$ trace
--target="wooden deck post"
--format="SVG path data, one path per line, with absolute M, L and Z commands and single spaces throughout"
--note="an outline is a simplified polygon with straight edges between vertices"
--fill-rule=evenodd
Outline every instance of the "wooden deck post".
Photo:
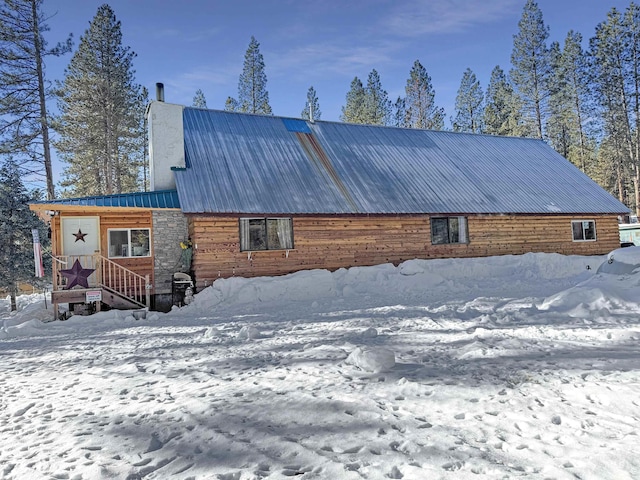
M 146 276 L 145 274 L 145 304 L 148 309 L 150 306 L 151 286 L 149 282 L 150 282 L 150 277 L 148 273 Z

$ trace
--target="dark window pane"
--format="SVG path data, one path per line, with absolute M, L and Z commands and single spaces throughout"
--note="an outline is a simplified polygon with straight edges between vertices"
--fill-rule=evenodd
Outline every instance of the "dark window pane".
M 249 219 L 249 242 L 250 250 L 264 250 L 268 247 L 266 245 L 265 219 Z
M 109 257 L 125 257 L 129 255 L 128 246 L 128 231 L 109 231 Z
M 573 235 L 573 239 L 576 240 L 584 240 L 583 232 L 582 227 L 582 222 L 581 222 L 575 221 L 577 222 L 572 222 Z
M 595 232 L 595 223 L 591 221 L 587 222 L 583 222 L 584 238 L 586 240 L 594 240 L 596 239 Z
M 449 220 L 449 243 L 459 243 L 459 222 L 458 217 L 450 217 Z
M 448 224 L 448 218 L 432 218 L 431 222 L 432 244 L 444 244 L 449 243 Z
M 292 232 L 292 228 L 291 226 L 292 222 L 290 218 L 279 218 L 275 219 L 267 219 L 267 226 L 268 248 L 271 249 L 288 249 L 293 248 Z
M 281 244 L 280 239 L 278 233 L 278 219 L 267 219 L 267 229 L 268 249 L 278 249 L 285 248 Z

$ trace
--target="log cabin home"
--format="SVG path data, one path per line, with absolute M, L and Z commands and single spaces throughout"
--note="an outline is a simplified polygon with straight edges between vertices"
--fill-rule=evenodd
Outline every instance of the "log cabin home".
M 133 280 L 115 281 L 117 269 L 137 274 L 135 284 L 143 283 L 145 299 L 138 297 L 135 305 L 169 309 L 172 273 L 188 270 L 199 290 L 220 278 L 282 275 L 305 269 L 335 269 L 420 259 L 524 254 L 528 252 L 552 252 L 570 255 L 601 255 L 619 247 L 618 216 L 628 214 L 627 208 L 544 142 L 532 139 L 315 121 L 185 107 L 158 100 L 148 106 L 150 173 L 151 192 L 47 201 L 31 205 L 33 210 L 50 212 L 54 263 L 54 302 L 69 302 L 59 270 L 81 256 L 93 256 L 84 263 L 95 270 L 88 286 L 103 286 L 106 297 L 116 294 L 122 283 L 130 290 Z M 193 246 L 191 266 L 180 261 L 180 243 L 189 240 Z

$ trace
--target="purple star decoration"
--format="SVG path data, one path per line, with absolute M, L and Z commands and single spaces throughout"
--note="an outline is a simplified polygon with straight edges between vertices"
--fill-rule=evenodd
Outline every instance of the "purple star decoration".
M 81 286 L 89 289 L 88 278 L 96 269 L 87 269 L 83 268 L 78 259 L 76 259 L 71 269 L 64 269 L 60 270 L 60 274 L 68 279 L 67 284 L 64 288 L 69 290 L 75 286 Z

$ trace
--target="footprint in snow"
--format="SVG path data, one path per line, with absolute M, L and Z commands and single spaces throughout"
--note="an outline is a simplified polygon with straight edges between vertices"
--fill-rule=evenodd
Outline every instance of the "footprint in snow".
M 463 468 L 465 462 L 461 461 L 453 461 L 455 462 L 450 462 L 443 465 L 442 466 L 443 469 L 447 471 L 457 471 Z
M 387 475 L 388 478 L 395 479 L 402 479 L 404 476 L 398 468 L 397 466 L 394 466 L 391 470 Z

